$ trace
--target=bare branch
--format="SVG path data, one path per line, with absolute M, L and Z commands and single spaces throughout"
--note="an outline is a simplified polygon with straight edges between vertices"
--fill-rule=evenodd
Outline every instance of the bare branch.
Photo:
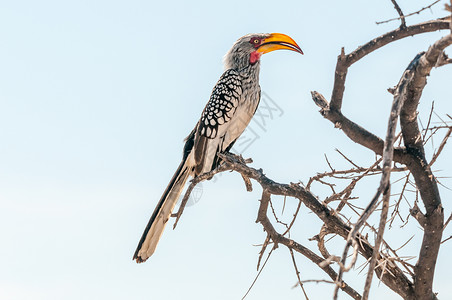
M 268 234 L 262 246 L 261 250 L 259 254 L 257 266 L 257 271 L 259 271 L 260 263 L 264 253 L 265 253 L 265 251 L 270 242 L 270 237 Z
M 414 74 L 413 68 L 414 64 L 421 56 L 417 56 L 406 70 L 402 79 L 399 83 L 396 89 L 388 123 L 387 134 L 384 145 L 383 160 L 383 170 L 379 187 L 376 193 L 353 227 L 350 233 L 342 255 L 341 263 L 344 264 L 348 254 L 348 250 L 361 228 L 365 223 L 376 207 L 379 197 L 382 193 L 388 195 L 385 197 L 389 197 L 390 179 L 393 157 L 393 151 L 395 139 L 395 132 L 399 115 L 404 102 L 404 97 L 408 82 L 413 78 Z M 369 291 L 376 259 L 378 254 L 379 245 L 381 242 L 381 236 L 377 235 L 376 245 L 378 248 L 374 248 L 374 253 L 371 260 L 370 267 L 373 269 L 370 269 L 367 277 L 365 290 L 363 295 L 364 299 L 367 299 Z M 384 232 L 384 227 L 386 223 L 387 211 L 387 207 L 382 214 L 382 218 L 384 216 L 383 229 L 380 227 L 379 231 Z M 339 272 L 339 281 L 342 277 L 343 273 L 341 269 Z M 389 202 L 389 198 L 383 200 Z M 379 224 L 383 224 L 381 219 Z
M 438 149 L 434 154 L 431 161 L 430 160 L 429 166 L 432 166 L 436 161 L 439 156 L 444 148 L 446 144 L 448 139 L 452 133 L 452 127 L 450 127 L 448 131 L 442 141 Z
M 418 54 L 419 60 L 413 61 L 412 68 L 414 71 L 414 75 L 408 83 L 405 93 L 406 98 L 400 114 L 400 120 L 403 138 L 409 160 L 407 166 L 412 173 L 426 210 L 425 217 L 425 221 L 418 212 L 414 215 L 424 224 L 424 235 L 418 261 L 415 267 L 415 279 L 414 286 L 417 297 L 426 297 L 437 298 L 432 290 L 434 273 L 439 249 L 441 242 L 444 214 L 438 189 L 436 180 L 425 157 L 424 145 L 417 121 L 417 109 L 422 92 L 426 84 L 428 75 L 433 67 L 437 64 L 438 58 L 446 47 L 452 44 L 452 33 L 435 42 L 425 53 Z
M 275 248 L 272 248 L 272 249 L 269 253 L 261 268 L 257 274 L 255 278 L 245 294 L 242 298 L 242 300 L 244 300 L 247 296 L 253 287 L 260 275 L 269 259 L 272 253 Z
M 302 283 L 325 283 L 334 284 L 334 282 L 333 281 L 325 280 L 303 280 Z
M 389 208 L 390 189 L 388 188 L 385 192 L 383 196 L 382 212 L 381 213 L 379 227 L 374 247 L 374 251 L 371 259 L 369 263 L 369 268 L 366 280 L 365 285 L 363 296 L 363 300 L 367 300 L 369 296 L 370 289 L 372 281 L 373 274 L 379 254 L 379 250 L 382 242 L 386 224 Z
M 252 184 L 249 178 L 243 175 L 242 174 L 242 178 L 244 181 L 246 188 L 247 191 L 250 192 L 253 190 L 252 185 Z
M 389 226 L 390 229 L 391 227 L 396 215 L 399 215 L 400 218 L 403 222 L 403 220 L 400 215 L 399 211 L 399 207 L 403 197 L 408 183 L 409 183 L 410 175 L 412 173 L 408 173 L 405 178 L 406 178 L 406 180 L 404 184 L 400 193 L 400 195 L 397 201 L 394 209 L 391 215 Z
M 270 192 L 264 188 L 258 214 L 257 222 L 261 223 L 264 228 L 264 230 L 268 233 L 275 244 L 275 248 L 278 243 L 284 244 L 287 247 L 296 251 L 300 253 L 318 265 L 329 275 L 332 280 L 336 279 L 337 275 L 335 271 L 329 266 L 320 266 L 320 263 L 324 260 L 310 250 L 294 241 L 283 236 L 278 233 L 274 228 L 267 216 L 267 211 L 270 199 Z M 342 282 L 341 289 L 348 294 L 354 299 L 361 299 L 361 296 L 353 289 L 344 282 Z
M 350 159 L 338 149 L 335 150 L 346 160 L 356 168 L 359 168 L 359 166 L 357 165 Z
M 303 283 L 301 280 L 299 275 L 300 273 L 297 266 L 294 255 L 292 248 L 289 248 L 289 249 L 291 256 L 294 267 L 296 274 L 298 282 L 298 284 L 302 290 L 303 293 L 306 299 L 306 300 L 310 300 L 309 299 L 304 288 Z
M 441 244 L 442 244 L 451 239 L 452 239 L 452 235 L 442 241 Z
M 406 92 L 406 96 L 409 101 L 406 101 L 401 112 L 401 120 L 402 133 L 406 147 L 409 152 L 416 152 L 416 155 L 424 155 L 423 150 L 423 143 L 417 121 L 417 107 L 424 88 L 427 81 L 427 77 L 432 69 L 436 64 L 438 58 L 445 48 L 452 43 L 452 35 L 447 35 L 432 45 L 426 53 L 417 54 L 418 60 L 413 62 L 412 68 L 414 69 L 413 77 L 410 81 Z
M 444 230 L 452 219 L 452 212 L 451 214 L 448 218 L 444 224 L 443 229 Z
M 419 10 L 404 16 L 403 15 L 404 14 L 398 11 L 399 15 L 399 17 L 398 18 L 394 18 L 383 21 L 376 22 L 377 26 L 378 25 L 401 19 L 404 24 L 404 19 L 413 15 L 418 14 L 427 9 L 430 9 L 432 6 L 441 1 L 442 0 L 436 0 L 436 1 L 429 5 Z M 395 1 L 390 0 L 394 3 Z M 401 17 L 403 16 L 403 18 Z
M 351 53 L 346 56 L 343 52 L 338 58 L 335 74 L 335 78 L 332 96 L 331 97 L 331 101 L 329 105 L 329 109 L 335 111 L 340 111 L 342 106 L 342 100 L 345 87 L 345 81 L 348 68 L 353 64 L 370 53 L 388 44 L 395 41 L 406 37 L 428 32 L 431 32 L 444 29 L 449 29 L 449 23 L 445 18 L 426 22 L 406 27 L 407 28 L 399 28 L 383 35 L 361 46 Z
M 350 229 L 338 216 L 323 204 L 312 194 L 297 184 L 281 184 L 273 181 L 264 175 L 262 170 L 257 170 L 249 167 L 239 158 L 229 153 L 220 155 L 226 166 L 222 169 L 234 170 L 258 182 L 267 194 L 280 195 L 297 198 L 302 202 L 323 221 L 330 231 L 334 232 L 339 235 L 344 239 L 348 237 Z M 276 232 L 265 213 L 269 204 L 267 198 L 263 195 L 257 221 L 261 223 L 275 244 L 281 243 L 288 247 L 292 247 L 296 251 L 304 255 L 314 262 L 318 264 L 324 260 L 310 250 L 294 241 L 283 236 Z M 405 298 L 409 298 L 412 293 L 412 284 L 401 270 L 395 265 L 389 265 L 391 275 L 387 275 L 381 280 L 389 287 Z M 372 257 L 373 249 L 364 237 L 359 236 L 358 251 L 366 258 Z M 337 277 L 337 274 L 329 266 L 322 269 L 335 281 Z M 377 274 L 381 273 L 382 269 L 376 268 Z
M 432 101 L 432 104 L 428 120 L 426 128 L 422 139 L 423 139 L 425 145 L 425 142 L 426 144 L 425 138 L 427 134 L 430 124 L 432 116 L 434 109 L 434 101 Z
M 329 110 L 322 110 L 322 115 L 327 119 L 334 123 L 336 127 L 340 128 L 351 140 L 367 148 L 379 155 L 383 155 L 383 148 L 384 142 L 383 140 L 347 118 L 339 111 L 332 110 L 328 109 Z M 394 149 L 394 161 L 401 163 L 406 163 L 406 159 L 403 150 L 399 149 Z M 315 102 L 321 102 L 320 98 L 326 101 L 323 95 L 315 91 L 311 92 L 311 94 Z
M 445 18 L 409 26 L 404 29 L 398 29 L 387 33 L 377 38 L 358 48 L 346 56 L 342 48 L 341 54 L 338 58 L 336 68 L 334 85 L 330 104 L 323 95 L 315 91 L 311 92 L 314 101 L 321 109 L 321 114 L 335 125 L 335 127 L 342 129 L 347 136 L 353 141 L 373 151 L 377 154 L 382 155 L 383 151 L 383 140 L 373 134 L 347 118 L 341 113 L 342 99 L 345 87 L 345 81 L 348 68 L 354 63 L 373 51 L 390 43 L 408 36 L 428 32 L 445 29 L 449 29 L 449 23 Z M 393 160 L 402 163 L 407 163 L 405 152 L 395 148 Z
M 391 0 L 396 10 L 399 15 L 399 19 L 401 20 L 401 28 L 406 28 L 405 16 L 404 15 L 400 7 L 396 1 L 395 0 Z M 441 1 L 439 0 L 438 0 L 436 1 Z

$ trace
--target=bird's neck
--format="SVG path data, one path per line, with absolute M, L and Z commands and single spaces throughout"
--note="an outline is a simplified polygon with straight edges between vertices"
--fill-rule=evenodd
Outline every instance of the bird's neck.
M 242 78 L 242 81 L 243 99 L 246 99 L 252 103 L 254 103 L 251 107 L 256 107 L 259 100 L 260 91 L 259 80 L 259 75 L 260 65 L 258 61 L 256 64 L 250 65 L 240 70 L 238 70 Z M 248 112 L 251 116 L 254 114 L 255 108 Z
M 254 82 L 258 83 L 259 82 L 260 62 L 259 60 L 258 62 L 254 63 L 256 64 L 246 66 L 242 68 L 238 68 L 236 69 L 240 74 L 242 77 L 247 78 L 248 78 Z
M 249 54 L 242 53 L 233 47 L 226 55 L 224 58 L 224 62 L 225 70 L 231 69 L 235 70 L 245 77 L 250 77 L 255 79 L 257 83 L 259 78 L 260 64 L 260 59 L 258 58 L 251 63 L 251 58 Z

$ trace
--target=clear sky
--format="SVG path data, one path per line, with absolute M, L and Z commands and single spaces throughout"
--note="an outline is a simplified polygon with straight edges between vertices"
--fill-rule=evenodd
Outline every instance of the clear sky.
M 377 26 L 374 22 L 397 16 L 390 1 L 137 1 L 17 1 L 0 1 L 0 299 L 241 299 L 255 277 L 259 246 L 266 237 L 260 225 L 255 224 L 260 190 L 256 184 L 254 193 L 247 193 L 238 174 L 225 174 L 213 181 L 203 183 L 199 201 L 187 208 L 176 230 L 167 228 L 154 256 L 144 264 L 138 265 L 132 261 L 133 252 L 156 203 L 179 163 L 184 139 L 195 125 L 215 83 L 223 71 L 222 58 L 234 41 L 242 35 L 255 32 L 282 32 L 294 38 L 305 52 L 304 56 L 288 51 L 273 52 L 262 57 L 261 88 L 281 110 L 261 128 L 254 122 L 250 125 L 258 137 L 243 154 L 254 159 L 254 166 L 263 168 L 268 176 L 280 182 L 308 181 L 309 177 L 327 169 L 323 154 L 341 161 L 333 149 L 338 148 L 364 163 L 373 158 L 372 153 L 348 141 L 342 133 L 321 117 L 309 96 L 312 89 L 330 96 L 336 58 L 342 46 L 348 51 L 399 25 L 394 23 Z M 349 70 L 343 112 L 352 119 L 383 137 L 392 98 L 386 89 L 395 85 L 412 58 L 445 33 L 426 34 L 395 43 L 370 55 Z M 248 299 L 303 299 L 300 290 L 290 288 L 297 282 L 288 251 L 282 246 L 272 256 Z M 426 120 L 432 99 L 439 115 L 451 114 L 450 77 L 451 67 L 432 71 L 421 105 L 421 117 Z M 452 265 L 446 253 L 452 253 L 451 241 L 441 250 L 435 287 L 443 296 L 452 294 L 449 275 Z M 315 250 L 315 244 L 306 240 L 317 233 L 318 220 L 304 208 L 293 237 Z M 303 257 L 297 256 L 302 279 L 326 278 L 318 268 Z M 306 284 L 311 299 L 327 299 L 332 293 L 333 285 Z M 409 24 L 445 15 L 440 5 L 408 20 Z M 375 284 L 372 293 L 373 298 L 398 299 L 383 286 Z M 407 13 L 426 5 L 430 1 L 400 1 Z M 450 212 L 451 191 L 441 188 L 447 216 Z M 350 279 L 353 287 L 362 292 L 363 273 Z M 442 176 L 452 176 L 450 164 L 438 160 Z M 369 195 L 360 200 L 364 204 L 376 188 L 370 184 L 362 190 Z M 452 156 L 450 144 L 443 158 Z M 289 201 L 287 209 L 293 208 L 295 201 Z M 451 179 L 444 179 L 446 185 L 452 186 Z

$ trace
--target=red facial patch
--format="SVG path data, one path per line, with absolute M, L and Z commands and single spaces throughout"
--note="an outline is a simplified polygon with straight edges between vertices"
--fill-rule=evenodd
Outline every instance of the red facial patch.
M 255 64 L 260 58 L 262 54 L 257 51 L 253 51 L 250 55 L 250 64 Z

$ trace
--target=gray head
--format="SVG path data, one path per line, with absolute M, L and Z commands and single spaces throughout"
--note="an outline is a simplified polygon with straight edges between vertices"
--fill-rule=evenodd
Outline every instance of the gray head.
M 259 66 L 260 58 L 263 54 L 276 50 L 283 49 L 291 50 L 303 54 L 303 52 L 293 39 L 286 35 L 277 33 L 266 34 L 249 34 L 239 38 L 225 56 L 224 61 L 225 69 L 233 69 L 240 70 L 253 65 Z

